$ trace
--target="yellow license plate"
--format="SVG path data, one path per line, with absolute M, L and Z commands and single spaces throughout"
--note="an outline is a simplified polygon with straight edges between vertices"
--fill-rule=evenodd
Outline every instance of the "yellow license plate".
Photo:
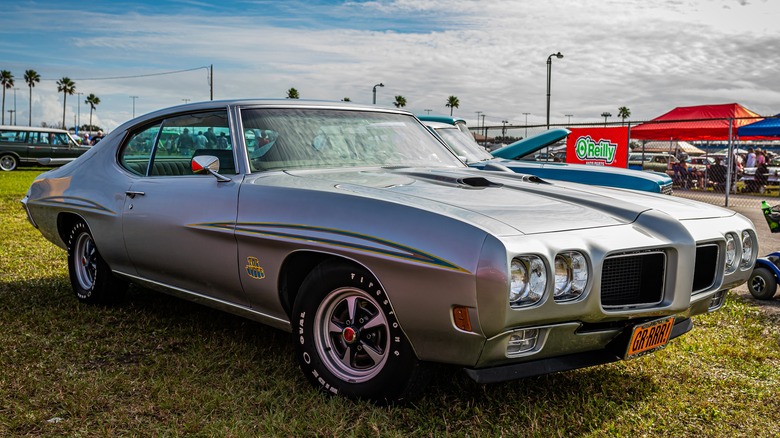
M 652 321 L 634 327 L 632 335 L 624 358 L 629 359 L 663 348 L 668 343 L 675 320 L 673 316 L 661 319 Z

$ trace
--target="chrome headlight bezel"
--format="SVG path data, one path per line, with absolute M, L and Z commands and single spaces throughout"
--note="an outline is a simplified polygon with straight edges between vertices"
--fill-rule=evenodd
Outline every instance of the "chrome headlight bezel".
M 747 230 L 743 230 L 741 234 L 742 239 L 741 240 L 742 252 L 741 256 L 740 267 L 743 269 L 752 268 L 753 255 L 755 244 L 752 234 Z
M 547 271 L 545 263 L 541 257 L 534 255 L 521 255 L 513 258 L 510 264 L 510 276 L 509 303 L 512 308 L 516 308 L 530 306 L 541 301 L 547 286 Z
M 724 270 L 727 275 L 736 271 L 737 266 L 736 262 L 737 252 L 737 241 L 736 236 L 732 233 L 727 233 L 725 236 L 725 266 Z
M 562 302 L 575 300 L 583 294 L 588 283 L 589 277 L 589 267 L 587 258 L 581 253 L 577 251 L 565 251 L 556 255 L 554 265 L 554 281 L 555 285 L 553 295 L 556 302 Z

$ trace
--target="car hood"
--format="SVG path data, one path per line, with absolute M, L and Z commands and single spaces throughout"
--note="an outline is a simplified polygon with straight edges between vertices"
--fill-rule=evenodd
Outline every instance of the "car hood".
M 551 145 L 567 137 L 571 131 L 564 128 L 554 128 L 526 138 L 510 144 L 491 152 L 494 157 L 509 159 L 515 159 L 529 154 Z
M 458 219 L 488 230 L 497 235 L 531 234 L 621 225 L 633 222 L 647 207 L 627 200 L 610 198 L 607 193 L 592 194 L 589 186 L 579 185 L 565 186 L 551 184 L 533 176 L 466 169 L 440 169 L 386 168 L 378 169 L 319 171 L 300 170 L 284 172 L 289 176 L 300 178 L 296 181 L 286 180 L 278 183 L 288 186 L 369 197 L 376 200 L 401 204 Z M 272 183 L 267 178 L 262 184 Z

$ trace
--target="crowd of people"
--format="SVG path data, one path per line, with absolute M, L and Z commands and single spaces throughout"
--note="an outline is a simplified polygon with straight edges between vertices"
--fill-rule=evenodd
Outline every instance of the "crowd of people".
M 732 189 L 736 190 L 738 180 L 743 182 L 742 190 L 748 192 L 763 192 L 768 182 L 770 157 L 767 152 L 759 148 L 749 147 L 746 154 L 735 151 L 731 160 L 726 157 L 714 156 L 712 161 L 707 160 L 702 164 L 693 164 L 689 156 L 678 149 L 675 162 L 671 166 L 673 180 L 676 185 L 686 188 L 704 188 L 711 187 L 717 191 L 725 191 L 730 164 Z M 745 169 L 751 169 L 748 173 Z
M 74 137 L 79 144 L 86 146 L 90 146 L 94 145 L 98 143 L 103 139 L 104 135 L 102 131 L 99 131 L 95 134 L 91 135 L 87 131 L 86 133 L 74 136 Z

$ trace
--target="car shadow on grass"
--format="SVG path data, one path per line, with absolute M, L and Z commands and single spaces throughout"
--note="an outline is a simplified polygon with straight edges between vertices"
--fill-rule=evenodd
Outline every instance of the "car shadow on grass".
M 413 422 L 404 426 L 414 430 L 458 434 L 457 423 L 465 418 L 494 425 L 506 424 L 506 416 L 514 416 L 518 427 L 545 422 L 555 424 L 558 431 L 579 433 L 625 414 L 634 405 L 653 396 L 657 388 L 651 377 L 634 373 L 619 365 L 607 365 L 496 384 L 477 384 L 456 367 L 435 365 L 430 384 L 419 399 L 408 404 L 382 407 L 365 402 L 330 398 L 309 386 L 295 362 L 291 334 L 237 316 L 144 288 L 131 285 L 123 299 L 114 305 L 95 306 L 79 303 L 73 295 L 67 276 L 57 275 L 0 284 L 0 319 L 17 317 L 19 343 L 28 343 L 29 350 L 46 350 L 49 362 L 39 366 L 55 369 L 64 367 L 78 370 L 77 377 L 89 381 L 97 376 L 110 383 L 125 377 L 138 383 L 152 375 L 166 387 L 187 385 L 196 400 L 202 393 L 223 393 L 227 403 L 233 396 L 254 405 L 272 405 L 286 399 L 285 405 L 323 405 L 322 409 L 343 412 L 345 407 L 358 407 L 358 422 L 363 416 L 400 414 Z M 574 414 L 591 419 L 592 427 L 570 419 Z

